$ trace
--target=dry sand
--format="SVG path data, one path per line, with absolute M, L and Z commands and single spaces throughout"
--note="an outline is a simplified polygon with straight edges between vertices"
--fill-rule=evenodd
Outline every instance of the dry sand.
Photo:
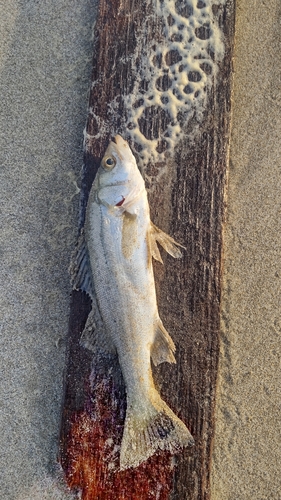
M 220 375 L 218 389 L 216 435 L 214 450 L 212 500 L 281 500 L 281 492 L 281 287 L 281 83 L 280 42 L 281 28 L 280 21 L 281 5 L 279 0 L 238 0 L 237 4 L 233 115 L 229 178 L 228 211 L 225 240 L 224 297 L 223 301 Z
M 77 180 L 82 166 L 82 135 L 87 113 L 87 98 L 92 62 L 92 28 L 95 12 L 95 0 L 47 0 L 0 0 L 0 159 L 0 224 L 1 230 L 0 253 L 1 279 L 0 303 L 1 353 L 0 368 L 1 390 L 0 417 L 0 495 L 3 500 L 37 500 L 66 498 L 52 480 L 51 475 L 56 459 L 62 395 L 62 384 L 65 361 L 65 339 L 68 324 L 70 284 L 67 270 L 76 232 L 78 196 Z

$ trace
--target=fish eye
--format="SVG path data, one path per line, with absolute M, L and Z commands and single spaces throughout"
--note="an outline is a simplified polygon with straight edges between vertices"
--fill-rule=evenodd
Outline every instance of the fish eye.
M 116 164 L 116 161 L 114 157 L 110 156 L 103 158 L 102 163 L 102 167 L 106 170 L 110 170 L 114 168 Z
M 111 167 L 114 163 L 113 159 L 112 158 L 108 158 L 105 163 L 106 163 L 107 166 Z

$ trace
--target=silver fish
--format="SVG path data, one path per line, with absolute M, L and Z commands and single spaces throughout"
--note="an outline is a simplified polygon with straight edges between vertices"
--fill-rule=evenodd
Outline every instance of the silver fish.
M 143 179 L 137 167 L 136 161 L 127 142 L 118 134 L 110 143 L 103 158 L 91 190 L 87 207 L 85 227 L 79 243 L 72 270 L 74 288 L 86 291 L 92 299 L 92 308 L 81 338 L 81 344 L 93 351 L 101 351 L 105 354 L 117 354 L 126 387 L 127 409 L 120 453 L 120 470 L 135 467 L 147 459 L 159 449 L 174 452 L 185 446 L 193 444 L 193 438 L 183 422 L 179 419 L 161 398 L 154 384 L 151 367 L 151 359 L 155 366 L 163 362 L 175 363 L 175 345 L 160 318 L 158 312 L 152 263 L 152 257 L 162 262 L 157 242 L 170 254 L 175 257 L 181 257 L 180 245 L 151 222 L 146 190 Z

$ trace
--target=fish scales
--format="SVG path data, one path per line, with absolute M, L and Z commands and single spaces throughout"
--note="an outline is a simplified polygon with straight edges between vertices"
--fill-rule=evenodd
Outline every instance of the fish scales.
M 117 355 L 126 386 L 127 409 L 120 454 L 120 469 L 136 467 L 159 449 L 175 452 L 185 446 L 193 444 L 193 438 L 183 422 L 177 417 L 162 399 L 155 387 L 152 374 L 151 363 L 175 362 L 174 354 L 175 348 L 173 341 L 164 327 L 158 313 L 152 262 L 152 256 L 158 260 L 162 260 L 157 245 L 157 241 L 174 257 L 180 257 L 179 244 L 151 223 L 147 195 L 142 177 L 137 167 L 135 159 L 128 145 L 121 136 L 117 135 L 109 145 L 103 158 L 90 194 L 86 214 L 85 227 L 72 269 L 74 287 L 86 291 L 92 298 L 92 309 L 81 337 L 82 344 L 94 351 L 98 350 L 104 354 L 113 353 Z
M 106 207 L 94 203 L 87 215 L 86 234 L 93 273 L 98 305 L 107 330 L 117 350 L 127 390 L 136 393 L 144 389 L 144 384 L 140 385 L 138 380 L 143 377 L 146 390 L 150 390 L 151 384 L 151 374 L 149 349 L 154 337 L 154 331 L 151 327 L 156 320 L 157 311 L 155 294 L 149 296 L 149 290 L 151 283 L 151 273 L 143 269 L 138 260 L 134 258 L 127 262 L 122 253 L 122 215 L 108 214 Z M 138 254 L 146 251 L 144 244 L 142 248 L 137 248 Z M 141 324 L 143 336 L 139 339 L 139 328 Z M 139 354 L 136 358 L 135 349 L 138 349 Z M 134 370 L 131 370 L 131 363 L 134 363 Z M 143 258 L 147 261 L 147 254 Z

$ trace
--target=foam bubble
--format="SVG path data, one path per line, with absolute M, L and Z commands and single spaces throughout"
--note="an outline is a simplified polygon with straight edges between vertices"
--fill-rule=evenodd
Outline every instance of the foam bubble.
M 147 166 L 155 163 L 164 165 L 167 158 L 172 155 L 176 145 L 183 136 L 185 128 L 191 119 L 195 125 L 189 137 L 196 133 L 196 126 L 202 121 L 207 100 L 207 94 L 214 83 L 218 72 L 218 64 L 224 56 L 223 34 L 218 25 L 213 12 L 218 5 L 211 0 L 150 0 L 150 11 L 140 28 L 136 28 L 136 48 L 133 55 L 128 55 L 133 74 L 133 90 L 127 95 L 122 96 L 125 115 L 121 118 L 122 130 L 112 130 L 111 133 L 121 133 L 129 139 L 133 150 L 137 154 L 139 167 L 149 181 Z M 85 137 L 85 144 L 102 137 L 108 130 L 106 121 L 91 111 L 95 125 L 93 135 Z M 120 113 L 120 96 L 107 104 L 108 112 L 112 115 Z M 147 43 L 147 50 L 143 44 L 153 24 L 155 28 L 155 37 Z M 220 5 L 224 4 L 226 0 L 220 0 Z M 93 82 L 94 86 L 99 82 Z
M 134 55 L 133 68 L 135 68 L 136 76 L 133 92 L 123 98 L 127 115 L 127 137 L 131 138 L 138 153 L 142 169 L 150 162 L 162 162 L 171 153 L 183 134 L 182 126 L 188 122 L 191 117 L 195 115 L 198 122 L 202 121 L 207 92 L 212 86 L 218 70 L 218 63 L 224 56 L 224 46 L 221 31 L 214 18 L 211 0 L 200 1 L 196 0 L 183 1 L 179 0 L 154 0 L 155 13 L 163 25 L 161 40 L 151 41 L 146 54 L 143 48 L 143 43 L 147 27 L 144 25 L 137 35 L 137 48 Z M 155 126 L 157 118 L 161 118 L 161 128 Z

